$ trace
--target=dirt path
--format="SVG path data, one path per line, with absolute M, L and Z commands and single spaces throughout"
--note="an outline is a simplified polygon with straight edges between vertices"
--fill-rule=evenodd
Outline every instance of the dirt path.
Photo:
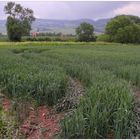
M 85 95 L 85 91 L 83 87 L 83 86 L 79 80 L 71 78 L 72 77 L 69 77 L 68 86 L 66 92 L 66 96 L 61 99 L 60 100 L 56 106 L 55 104 L 55 109 L 58 111 L 69 111 L 69 110 L 74 108 L 79 104 L 80 98 L 84 96 Z
M 46 139 L 57 138 L 57 134 L 61 131 L 60 124 L 60 122 L 69 111 L 67 110 L 75 108 L 76 107 L 80 99 L 84 94 L 85 93 L 83 87 L 79 81 L 71 78 L 69 78 L 68 87 L 66 93 L 66 97 L 62 98 L 56 106 L 52 107 L 45 106 L 41 106 L 36 109 L 33 109 L 33 108 L 29 111 L 29 115 L 25 119 L 20 127 L 18 131 L 17 138 L 21 136 L 25 138 L 32 139 Z M 11 102 L 7 97 L 2 94 L 0 94 L 0 99 L 2 99 L 2 105 L 5 111 L 10 111 L 11 109 Z
M 132 88 L 134 89 L 134 95 L 135 101 L 139 103 L 140 101 L 140 89 L 136 87 Z
M 60 131 L 60 127 L 59 123 L 62 118 L 63 120 L 64 114 L 62 113 L 57 114 L 52 107 L 42 106 L 41 106 L 36 109 L 37 110 L 32 109 L 29 113 L 29 115 L 23 122 L 18 131 L 18 132 L 17 136 L 21 136 L 25 138 L 32 139 L 47 139 L 54 138 Z M 4 110 L 7 112 L 11 110 L 11 102 L 7 97 L 2 94 L 0 94 L 1 104 Z
M 20 132 L 26 137 L 24 138 L 33 139 L 40 139 L 44 138 L 45 139 L 49 139 L 55 137 L 60 131 L 60 127 L 59 123 L 62 118 L 63 120 L 64 115 L 62 114 L 56 114 L 52 108 L 44 106 L 40 106 L 42 107 L 37 107 L 39 108 L 35 111 L 31 111 L 28 118 L 24 121 L 22 127 L 21 125 Z
M 66 97 L 62 98 L 57 105 L 52 108 L 50 107 L 44 106 L 38 107 L 38 109 L 36 111 L 34 110 L 30 112 L 29 117 L 25 121 L 22 126 L 21 129 L 21 131 L 27 138 L 32 139 L 46 138 L 45 139 L 55 138 L 58 133 L 61 131 L 60 125 L 59 121 L 60 122 L 68 112 L 68 110 L 73 108 L 77 105 L 79 101 L 81 96 L 83 96 L 84 92 L 83 86 L 81 84 L 78 80 L 75 80 L 71 78 L 69 78 L 68 87 L 66 93 Z M 57 113 L 56 111 L 57 109 Z
M 133 91 L 135 102 L 134 114 L 135 116 L 133 124 L 134 133 L 132 134 L 132 138 L 135 138 L 140 139 L 140 89 L 136 87 L 135 88 L 134 86 Z
M 0 94 L 0 98 L 1 104 L 4 110 L 7 111 L 11 109 L 11 102 L 6 96 L 1 93 Z

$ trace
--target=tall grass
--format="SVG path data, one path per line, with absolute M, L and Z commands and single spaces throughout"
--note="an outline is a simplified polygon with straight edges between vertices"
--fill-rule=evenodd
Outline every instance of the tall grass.
M 66 138 L 129 138 L 131 133 L 131 130 L 130 125 L 132 120 L 133 114 L 132 116 L 133 104 L 133 98 L 130 90 L 129 89 L 128 85 L 125 81 L 116 79 L 111 77 L 111 74 L 107 76 L 108 75 L 101 75 L 97 72 L 96 74 L 100 75 L 101 77 L 96 79 L 95 83 L 89 88 L 88 88 L 86 97 L 85 97 L 81 100 L 80 104 L 77 109 L 73 111 L 73 116 L 68 116 L 61 122 L 62 128 L 62 130 L 61 137 Z M 102 77 L 103 76 L 107 79 L 104 81 L 99 79 Z
M 36 102 L 37 105 L 55 105 L 59 99 L 65 96 L 65 91 L 67 87 L 67 81 L 69 76 L 79 80 L 85 89 L 86 95 L 82 97 L 79 106 L 73 110 L 72 116 L 66 116 L 64 120 L 61 123 L 62 132 L 60 136 L 63 138 L 130 138 L 131 128 L 131 123 L 133 120 L 133 100 L 131 88 L 132 84 L 134 84 L 139 87 L 140 83 L 139 71 L 140 57 L 139 53 L 140 49 L 140 45 L 126 45 L 106 43 L 84 43 L 62 42 L 64 43 L 57 42 L 53 43 L 49 42 L 23 42 L 21 43 L 0 43 L 0 89 L 7 95 L 18 103 L 23 101 Z
M 43 66 L 37 65 L 32 66 L 32 64 L 24 63 L 23 59 L 19 62 L 15 61 L 17 60 L 11 57 L 12 60 L 9 59 L 9 61 L 3 59 L 1 67 L 0 76 L 0 80 L 1 90 L 9 96 L 9 97 L 18 99 L 22 97 L 22 101 L 23 99 L 27 100 L 31 100 L 32 99 L 36 101 L 38 105 L 42 105 L 44 104 L 48 105 L 52 105 L 56 104 L 59 99 L 65 95 L 65 90 L 67 81 L 67 77 L 65 73 L 62 69 L 58 67 L 54 67 L 50 65 Z

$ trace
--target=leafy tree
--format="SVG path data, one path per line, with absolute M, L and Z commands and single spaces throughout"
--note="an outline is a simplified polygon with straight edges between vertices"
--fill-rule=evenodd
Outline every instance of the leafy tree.
M 110 41 L 118 42 L 123 43 L 139 43 L 139 38 L 140 34 L 139 29 L 140 31 L 140 18 L 136 16 L 128 15 L 119 15 L 121 16 L 117 16 L 112 19 L 108 22 L 106 26 L 105 33 L 110 36 Z
M 136 24 L 140 24 L 140 17 L 132 15 L 120 15 L 123 16 L 127 17 Z
M 117 32 L 119 28 L 123 28 L 124 27 L 132 24 L 132 22 L 128 17 L 124 16 L 118 16 L 114 18 L 106 25 L 106 30 L 105 28 L 106 34 L 113 36 L 112 37 L 117 33 Z
M 33 11 L 31 9 L 27 8 L 23 8 L 20 4 L 16 4 L 13 2 L 8 2 L 4 9 L 5 13 L 9 15 L 7 18 L 7 22 L 6 24 L 7 28 L 7 32 L 8 36 L 11 41 L 20 41 L 22 36 L 24 35 L 28 35 L 30 33 L 31 27 L 32 22 L 36 19 L 35 18 L 33 14 Z
M 78 40 L 81 41 L 89 42 L 90 41 L 95 41 L 94 29 L 93 25 L 92 25 L 88 23 L 84 22 L 80 24 L 80 26 L 76 28 L 76 33 L 78 37 Z
M 22 25 L 20 21 L 9 16 L 7 19 L 7 32 L 8 36 L 11 41 L 20 41 L 21 40 L 22 32 Z
M 130 25 L 123 28 L 119 28 L 116 35 L 115 36 L 115 40 L 116 42 L 125 43 L 140 43 L 140 26 L 136 24 L 132 24 L 134 25 Z

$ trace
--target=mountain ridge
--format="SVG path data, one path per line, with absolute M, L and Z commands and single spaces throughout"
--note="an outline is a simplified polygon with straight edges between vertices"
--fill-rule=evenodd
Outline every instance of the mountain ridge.
M 84 19 L 68 20 L 70 19 L 63 20 L 59 19 L 61 20 L 55 19 L 39 19 L 39 18 L 35 20 L 35 23 L 34 21 L 32 25 L 32 29 L 33 31 L 46 32 L 57 32 L 55 33 L 62 32 L 64 34 L 75 34 L 75 28 L 80 25 L 81 22 L 87 22 L 93 25 L 96 33 L 103 33 L 106 25 L 107 23 L 110 19 L 108 18 L 95 20 L 89 19 Z M 6 25 L 6 20 L 0 20 L 0 33 L 6 33 L 6 28 L 5 23 Z

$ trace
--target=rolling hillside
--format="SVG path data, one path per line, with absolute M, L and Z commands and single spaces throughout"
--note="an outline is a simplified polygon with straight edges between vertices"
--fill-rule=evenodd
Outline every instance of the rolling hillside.
M 100 19 L 95 21 L 90 19 L 86 19 L 72 20 L 59 20 L 43 19 L 36 19 L 36 20 L 32 25 L 32 27 L 33 31 L 46 32 L 57 32 L 55 33 L 62 32 L 64 34 L 74 34 L 75 32 L 75 28 L 82 22 L 87 22 L 93 25 L 94 25 L 95 29 L 95 32 L 98 33 L 103 33 L 104 31 L 104 30 L 106 23 L 110 20 L 108 19 Z M 6 33 L 6 26 L 5 28 L 6 21 L 4 20 L 0 20 L 0 32 L 2 33 Z

